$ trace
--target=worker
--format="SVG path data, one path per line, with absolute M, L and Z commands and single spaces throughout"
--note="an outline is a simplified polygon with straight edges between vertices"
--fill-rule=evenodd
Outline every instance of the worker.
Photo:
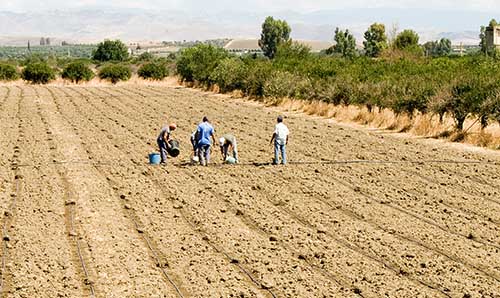
M 161 160 L 160 164 L 166 164 L 167 161 L 168 149 L 170 145 L 168 142 L 169 141 L 171 136 L 171 132 L 175 130 L 177 127 L 175 123 L 171 123 L 167 126 L 164 126 L 161 130 L 159 136 L 158 134 L 157 143 L 158 144 L 161 158 Z
M 281 162 L 284 166 L 287 162 L 286 146 L 288 145 L 289 135 L 289 130 L 283 122 L 283 116 L 279 115 L 277 119 L 277 123 L 273 134 L 270 143 L 271 145 L 274 140 L 274 157 L 273 164 L 276 165 L 279 163 L 279 155 L 281 152 Z
M 228 154 L 229 149 L 231 149 L 233 157 L 234 158 L 236 163 L 238 163 L 238 159 L 237 146 L 236 138 L 234 135 L 230 134 L 225 134 L 219 139 L 219 143 L 223 160 L 224 161 L 226 161 Z
M 193 152 L 192 157 L 192 161 L 198 161 L 198 135 L 197 130 L 196 130 L 192 132 L 190 139 L 191 145 L 192 143 Z
M 199 161 L 202 166 L 207 166 L 210 160 L 210 155 L 211 147 L 212 143 L 215 144 L 215 139 L 214 128 L 210 123 L 207 117 L 205 116 L 202 121 L 197 128 L 198 139 L 197 146 L 199 158 Z

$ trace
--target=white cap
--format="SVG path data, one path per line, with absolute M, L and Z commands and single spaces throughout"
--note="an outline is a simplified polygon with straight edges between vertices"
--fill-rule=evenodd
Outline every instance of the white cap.
M 225 138 L 223 137 L 222 136 L 219 140 L 220 146 L 223 146 L 225 142 Z

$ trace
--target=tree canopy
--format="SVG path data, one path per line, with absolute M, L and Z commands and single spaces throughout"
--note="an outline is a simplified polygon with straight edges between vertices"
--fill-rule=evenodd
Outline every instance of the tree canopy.
M 354 37 L 347 29 L 344 32 L 337 27 L 335 31 L 334 39 L 336 43 L 333 47 L 326 51 L 329 54 L 338 54 L 343 57 L 352 58 L 356 56 L 356 41 Z
M 385 30 L 385 24 L 373 23 L 369 28 L 364 34 L 365 41 L 363 43 L 365 51 L 366 56 L 373 57 L 377 57 L 381 54 L 383 50 L 387 48 L 387 36 Z
M 419 35 L 414 31 L 409 29 L 406 29 L 397 35 L 396 40 L 395 38 L 394 44 L 395 48 L 402 50 L 413 47 L 418 46 L 419 39 Z
M 99 43 L 97 48 L 93 54 L 93 59 L 99 61 L 103 62 L 108 61 L 123 61 L 127 60 L 129 55 L 128 53 L 128 49 L 124 43 L 119 40 L 106 40 L 103 42 Z
M 283 42 L 287 42 L 290 38 L 291 29 L 287 22 L 283 20 L 276 20 L 272 17 L 268 16 L 262 25 L 262 30 L 261 37 L 258 43 L 264 53 L 265 56 L 271 59 L 275 57 L 277 50 L 278 46 Z

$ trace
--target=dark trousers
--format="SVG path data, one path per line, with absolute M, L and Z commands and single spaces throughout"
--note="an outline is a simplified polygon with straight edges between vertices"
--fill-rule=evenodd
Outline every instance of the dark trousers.
M 167 161 L 167 155 L 168 153 L 167 148 L 167 144 L 164 140 L 160 139 L 157 139 L 157 141 L 159 148 L 161 159 L 161 163 L 166 163 Z

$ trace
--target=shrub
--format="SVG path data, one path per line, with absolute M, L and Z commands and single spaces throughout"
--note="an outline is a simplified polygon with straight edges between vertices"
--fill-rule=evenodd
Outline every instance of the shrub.
M 245 77 L 247 76 L 248 72 L 247 66 L 245 64 L 241 59 L 237 58 L 227 58 L 222 60 L 218 66 L 213 71 L 210 76 L 210 80 L 219 86 L 220 90 L 223 92 L 227 92 L 232 91 L 238 89 L 243 90 L 245 83 Z
M 264 96 L 264 90 L 266 82 L 271 75 L 272 69 L 272 64 L 266 61 L 258 61 L 250 64 L 248 68 L 248 74 L 245 81 L 245 93 L 250 96 L 255 97 L 260 97 Z
M 64 69 L 62 73 L 62 78 L 65 79 L 72 81 L 70 82 L 78 83 L 82 81 L 90 81 L 94 76 L 94 74 L 92 70 L 84 63 L 80 61 L 76 61 L 67 65 Z
M 213 71 L 224 58 L 228 57 L 228 53 L 224 49 L 215 47 L 211 45 L 202 45 L 204 44 L 183 50 L 178 58 L 177 65 L 177 72 L 181 77 L 182 81 L 189 82 L 197 81 L 203 84 L 207 85 L 211 84 L 210 76 Z
M 0 64 L 0 81 L 6 81 L 17 80 L 19 77 L 19 75 L 17 71 L 15 66 L 8 64 Z
M 168 71 L 165 65 L 161 63 L 157 62 L 151 62 L 143 65 L 139 68 L 138 73 L 139 76 L 144 79 L 159 80 L 161 80 L 168 76 Z
M 130 79 L 131 77 L 131 71 L 130 67 L 122 64 L 110 64 L 103 66 L 100 70 L 98 75 L 100 79 L 107 80 L 111 81 L 111 83 L 115 84 L 120 81 L 126 81 Z
M 288 72 L 278 71 L 274 71 L 266 82 L 264 86 L 264 96 L 269 97 L 277 98 L 290 97 L 293 93 L 294 88 L 295 86 L 296 76 Z
M 124 61 L 128 58 L 129 54 L 128 53 L 128 49 L 124 43 L 119 40 L 106 40 L 103 42 L 99 43 L 97 48 L 93 54 L 93 59 L 99 61 L 103 62 L 110 61 Z
M 51 81 L 55 79 L 55 72 L 47 63 L 43 62 L 37 62 L 35 63 L 30 63 L 23 69 L 22 74 L 22 79 L 30 82 L 34 84 L 46 84 Z

